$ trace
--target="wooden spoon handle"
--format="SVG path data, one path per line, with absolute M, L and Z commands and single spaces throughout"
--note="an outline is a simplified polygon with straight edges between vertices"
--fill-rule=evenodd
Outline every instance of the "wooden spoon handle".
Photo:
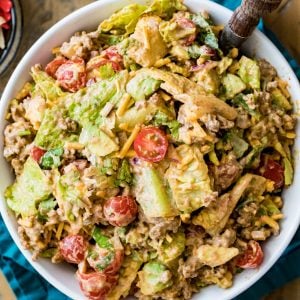
M 260 18 L 276 9 L 280 4 L 282 0 L 243 0 L 241 5 L 235 10 L 231 18 L 228 23 L 225 27 L 223 32 L 221 36 L 221 46 L 225 48 L 234 47 L 239 47 L 252 33 L 259 22 Z

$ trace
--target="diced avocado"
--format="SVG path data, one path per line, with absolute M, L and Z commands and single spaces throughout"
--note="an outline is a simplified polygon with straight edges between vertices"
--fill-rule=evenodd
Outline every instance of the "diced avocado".
M 40 168 L 37 162 L 30 157 L 25 161 L 24 168 L 22 174 L 18 177 L 16 182 L 12 185 L 7 188 L 5 192 L 5 197 L 7 201 L 8 206 L 14 211 L 18 214 L 25 216 L 35 215 L 37 211 L 36 207 L 38 203 L 48 198 L 51 193 L 51 184 L 48 179 Z
M 66 106 L 68 110 L 69 115 L 72 119 L 76 121 L 83 127 L 92 123 L 99 125 L 103 122 L 101 114 L 101 111 L 107 102 L 109 102 L 113 105 L 117 106 L 122 98 L 125 92 L 125 86 L 127 82 L 128 78 L 128 71 L 121 71 L 114 76 L 108 79 L 100 81 L 90 86 L 85 89 L 80 90 L 74 94 L 68 97 L 66 101 Z
M 260 88 L 260 70 L 258 65 L 256 61 L 249 58 L 245 56 L 242 56 L 239 62 L 240 67 L 238 71 L 238 74 L 245 84 L 251 88 L 259 90 Z
M 98 71 L 99 73 L 99 77 L 102 79 L 107 79 L 113 77 L 115 74 L 115 72 L 112 66 L 112 63 L 108 63 L 104 65 L 99 67 Z
M 176 233 L 172 234 L 170 234 L 171 239 L 170 243 L 166 238 L 164 241 L 157 250 L 158 252 L 158 259 L 162 262 L 167 265 L 173 261 L 177 258 L 184 252 L 185 246 L 185 236 L 184 231 L 180 230 Z
M 232 145 L 234 154 L 235 154 L 236 158 L 238 158 L 242 157 L 247 150 L 249 146 L 249 145 L 245 140 L 240 137 L 235 133 L 233 131 L 231 131 L 227 133 L 227 138 L 231 145 Z
M 230 248 L 226 247 L 218 247 L 210 245 L 202 245 L 197 249 L 197 253 L 196 256 L 200 263 L 207 265 L 211 267 L 216 267 L 222 265 L 223 265 L 233 258 L 239 254 L 239 250 L 237 248 L 231 247 Z
M 150 77 L 142 73 L 138 73 L 137 75 L 130 80 L 127 84 L 126 89 L 127 91 L 134 99 L 136 101 L 144 100 L 151 95 L 157 90 L 159 89 L 161 82 L 161 81 Z
M 222 78 L 222 83 L 225 89 L 225 95 L 226 99 L 230 99 L 234 97 L 237 94 L 241 92 L 246 89 L 246 86 L 244 82 L 237 76 L 233 74 L 229 73 Z
M 292 108 L 292 106 L 288 99 L 283 95 L 279 89 L 274 89 L 271 93 L 272 100 L 274 104 L 280 108 L 284 109 L 285 110 L 291 110 Z
M 210 179 L 208 175 L 208 168 L 198 147 L 194 146 L 182 145 L 176 148 L 176 152 L 180 158 L 178 162 L 171 162 L 169 168 L 166 173 L 166 177 L 170 187 L 172 195 L 178 209 L 183 212 L 190 213 L 198 209 L 203 206 L 207 206 L 211 201 L 215 199 L 215 194 L 211 188 Z
M 31 74 L 35 83 L 33 94 L 37 94 L 42 96 L 46 101 L 47 104 L 51 104 L 52 105 L 58 102 L 61 98 L 67 95 L 67 93 L 63 92 L 55 80 L 46 73 L 40 69 L 34 66 L 31 70 Z
M 105 156 L 113 152 L 118 151 L 119 147 L 115 140 L 110 137 L 103 131 L 98 127 L 97 126 L 89 125 L 85 125 L 87 126 L 83 127 L 79 138 L 79 142 L 86 146 L 89 150 L 92 153 L 97 155 L 98 156 Z
M 223 74 L 231 65 L 233 63 L 233 59 L 228 57 L 223 57 L 221 61 L 219 61 L 217 67 L 217 71 L 219 75 Z
M 171 280 L 172 275 L 170 271 L 163 264 L 156 261 L 151 261 L 144 265 L 143 270 L 138 273 L 139 279 L 137 284 L 140 288 L 143 295 L 150 296 L 163 290 L 168 287 L 172 285 L 172 278 Z
M 284 166 L 284 171 L 285 185 L 291 185 L 291 184 L 293 180 L 293 169 L 292 165 L 290 161 L 287 157 L 285 157 L 283 158 Z
M 52 108 L 46 110 L 40 127 L 35 137 L 34 144 L 40 147 L 45 149 L 49 149 L 60 148 L 64 146 L 65 142 L 72 141 L 77 141 L 78 137 L 75 133 L 69 132 L 61 128 L 59 124 L 63 119 L 67 118 L 65 109 L 59 106 L 55 106 Z
M 143 262 L 142 258 L 140 256 L 136 251 L 129 256 L 125 256 L 122 266 L 119 272 L 119 277 L 117 285 L 116 285 L 106 297 L 107 300 L 118 300 L 122 298 L 126 298 L 129 293 L 131 286 L 133 282 L 137 276 L 138 271 L 141 266 Z
M 152 167 L 144 166 L 135 167 L 134 174 L 135 181 L 134 185 L 134 189 L 137 202 L 141 205 L 143 211 L 147 217 L 170 217 L 178 215 L 178 213 L 173 204 L 171 199 L 168 194 L 162 178 L 160 176 L 157 170 Z

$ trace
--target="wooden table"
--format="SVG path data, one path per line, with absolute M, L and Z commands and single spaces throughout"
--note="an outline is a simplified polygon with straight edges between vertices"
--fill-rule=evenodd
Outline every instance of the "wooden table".
M 23 11 L 24 21 L 23 34 L 20 46 L 16 57 L 14 61 L 7 71 L 0 77 L 0 92 L 3 91 L 7 81 L 18 62 L 27 50 L 35 41 L 35 40 L 54 24 L 65 16 L 77 9 L 89 3 L 94 2 L 91 0 L 21 0 Z M 300 278 L 288 284 L 265 298 L 265 300 L 296 300 L 300 299 Z M 297 0 L 291 0 L 296 2 Z M 298 20 L 299 23 L 300 16 Z M 300 15 L 300 8 L 299 13 Z

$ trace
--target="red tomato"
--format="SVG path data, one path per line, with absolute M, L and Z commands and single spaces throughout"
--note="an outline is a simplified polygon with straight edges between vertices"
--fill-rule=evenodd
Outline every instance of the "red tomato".
M 63 257 L 67 262 L 72 263 L 78 264 L 79 263 L 84 259 L 86 248 L 87 250 L 87 244 L 82 235 L 70 235 L 66 237 L 61 241 L 60 240 L 59 246 L 60 252 Z
M 158 162 L 162 160 L 165 156 L 168 148 L 168 141 L 166 136 L 164 132 L 159 129 L 155 127 L 148 127 L 142 129 L 137 136 L 134 142 L 134 149 L 138 157 L 150 162 Z
M 75 92 L 81 88 L 85 87 L 86 83 L 86 76 L 85 63 L 83 59 L 79 58 L 74 58 L 59 66 L 55 74 L 57 80 L 60 86 L 61 86 L 65 89 L 71 92 Z
M 123 57 L 118 52 L 118 50 L 116 46 L 111 46 L 102 52 L 101 55 L 102 55 L 106 57 L 111 61 L 113 61 L 120 64 L 123 64 Z
M 126 226 L 134 220 L 138 211 L 138 207 L 135 201 L 132 197 L 128 196 L 116 196 L 118 197 L 113 197 L 109 199 L 105 202 L 103 210 L 104 214 L 105 217 L 110 224 L 114 226 Z
M 246 269 L 249 268 L 256 268 L 262 263 L 264 255 L 259 243 L 253 240 L 251 240 L 248 244 L 248 246 L 245 252 L 239 256 L 238 256 L 236 264 L 238 267 Z
M 268 179 L 273 181 L 275 184 L 274 183 L 274 188 L 277 189 L 283 186 L 284 180 L 284 168 L 277 162 L 271 159 L 267 159 L 267 160 L 262 170 L 262 176 Z
M 30 155 L 33 159 L 39 163 L 41 159 L 41 158 L 46 152 L 46 151 L 36 146 L 34 146 L 31 150 Z
M 189 36 L 185 38 L 183 43 L 185 46 L 189 46 L 194 42 L 196 38 L 196 26 L 192 21 L 188 19 L 183 17 L 179 17 L 178 19 L 177 17 L 177 22 L 181 28 L 182 27 L 183 29 L 188 28 L 190 28 L 195 29 L 195 32 L 193 33 Z
M 45 69 L 46 73 L 51 76 L 51 77 L 56 78 L 56 76 L 55 74 L 58 68 L 63 64 L 67 62 L 67 58 L 66 60 L 64 57 L 57 57 L 49 63 L 47 65 Z
M 78 270 L 76 273 L 76 276 L 79 282 L 80 287 L 85 296 L 89 299 L 94 300 L 103 300 L 107 297 L 106 296 L 115 285 L 116 285 L 117 281 L 117 276 L 115 275 L 107 275 L 103 273 L 98 272 L 88 273 L 82 273 Z
M 95 271 L 105 273 L 105 274 L 112 275 L 116 274 L 119 270 L 122 264 L 124 256 L 124 251 L 122 250 L 112 250 L 101 248 L 97 246 L 95 246 L 90 252 L 94 254 L 87 257 L 87 260 L 89 264 Z

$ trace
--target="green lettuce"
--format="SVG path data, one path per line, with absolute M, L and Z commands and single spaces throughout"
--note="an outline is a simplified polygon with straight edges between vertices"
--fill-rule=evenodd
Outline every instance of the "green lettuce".
M 121 165 L 119 169 L 118 168 L 117 178 L 115 182 L 116 186 L 121 186 L 122 184 L 123 183 L 131 185 L 133 181 L 133 176 L 130 169 L 130 165 L 128 161 L 129 160 L 123 159 Z
M 181 10 L 185 11 L 187 8 L 183 5 L 182 0 L 154 0 L 151 5 L 145 12 L 146 13 L 152 13 L 159 16 L 164 17 L 171 18 L 174 13 L 179 10 Z
M 260 69 L 256 61 L 245 56 L 242 56 L 239 62 L 240 67 L 238 71 L 238 74 L 243 81 L 251 88 L 259 90 L 260 88 Z
M 179 122 L 173 118 L 172 118 L 165 113 L 161 111 L 158 111 L 154 116 L 152 123 L 157 126 L 167 126 L 173 138 L 176 140 L 179 138 L 179 130 L 180 126 L 181 126 Z
M 63 148 L 58 148 L 54 149 L 51 149 L 49 150 L 42 156 L 41 163 L 42 168 L 47 169 L 56 168 L 60 166 L 61 164 L 61 159 L 60 159 L 64 151 Z

